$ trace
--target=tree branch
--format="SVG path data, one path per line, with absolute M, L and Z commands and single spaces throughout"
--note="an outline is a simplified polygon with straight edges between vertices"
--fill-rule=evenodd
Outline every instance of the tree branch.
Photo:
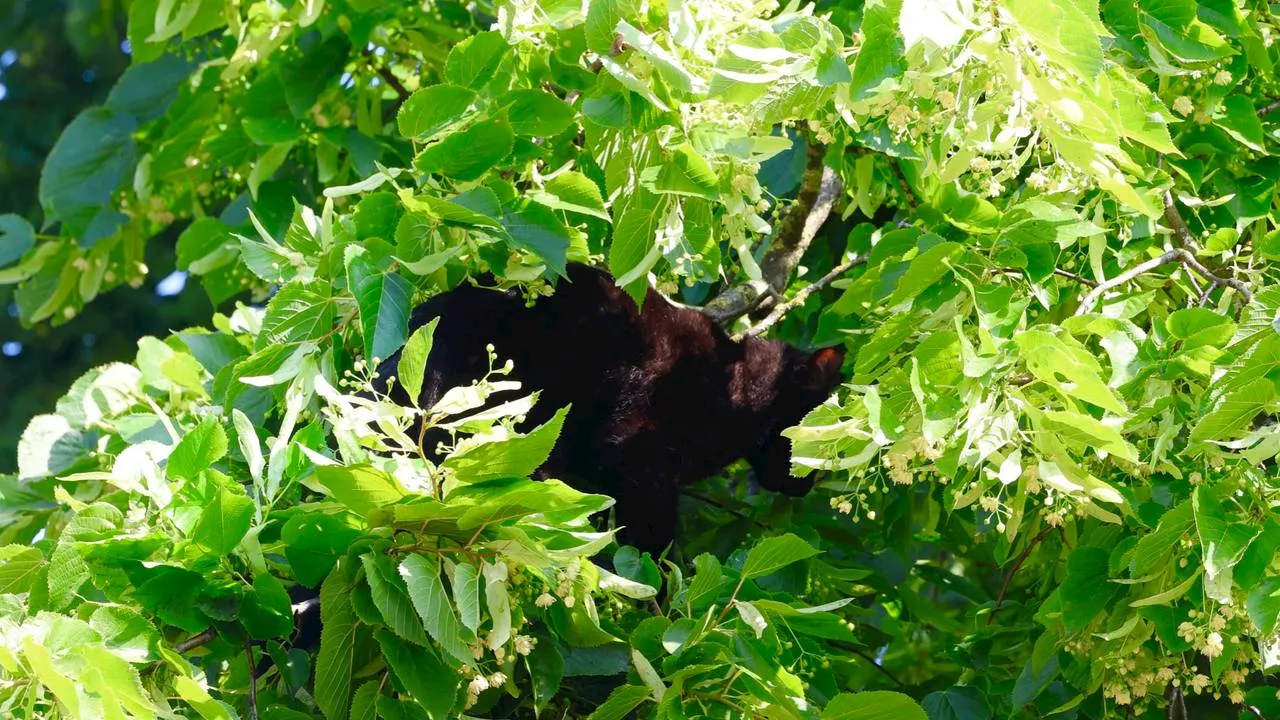
M 244 647 L 247 661 L 248 683 L 248 720 L 259 720 L 257 701 L 257 676 L 253 657 L 252 642 L 247 638 Z
M 803 304 L 808 296 L 824 287 L 849 270 L 866 262 L 866 255 L 855 258 L 839 265 L 815 282 L 799 291 L 792 299 L 778 305 L 762 320 L 757 324 L 734 336 L 735 340 L 741 340 L 744 336 L 762 334 L 777 322 L 791 310 Z
M 1069 279 L 1091 288 L 1095 287 L 1099 284 L 1095 281 L 1064 269 L 1054 268 L 1053 273 L 1055 275 Z M 1021 275 L 1025 272 L 1023 269 L 1014 267 L 1006 267 L 999 270 L 1000 273 L 1011 275 Z
M 1267 115 L 1280 109 L 1280 100 L 1276 100 L 1258 109 L 1257 112 L 1258 116 L 1261 117 Z
M 1164 212 L 1164 218 L 1176 237 L 1182 245 L 1194 253 L 1200 251 L 1200 247 L 1176 207 L 1171 191 L 1166 190 L 1163 196 Z
M 182 654 L 208 643 L 216 637 L 216 631 L 211 627 L 175 645 L 174 648 L 178 653 Z
M 1244 283 L 1236 279 L 1217 276 L 1202 264 L 1185 248 L 1172 248 L 1158 257 L 1146 261 L 1130 269 L 1111 279 L 1097 285 L 1082 301 L 1076 314 L 1083 314 L 1091 311 L 1093 307 L 1106 292 L 1133 279 L 1138 276 L 1162 265 L 1175 261 L 1213 283 L 1214 287 L 1230 287 L 1238 291 L 1247 303 L 1252 299 L 1252 294 Z
M 1162 265 L 1172 262 L 1179 257 L 1179 249 L 1170 249 L 1160 256 L 1146 261 L 1104 282 L 1100 283 L 1083 298 L 1076 314 L 1084 314 L 1090 312 L 1099 299 L 1109 290 L 1126 283 L 1138 276 Z
M 885 668 L 871 656 L 866 653 L 859 648 L 853 645 L 839 641 L 832 640 L 828 643 L 834 648 L 859 656 L 892 681 L 900 688 L 906 688 L 907 684 Z
M 831 213 L 836 201 L 844 187 L 838 174 L 824 164 L 825 146 L 818 144 L 810 144 L 807 153 L 807 165 L 796 200 L 778 224 L 769 248 L 761 262 L 762 279 L 730 287 L 707 303 L 701 310 L 724 327 L 755 308 L 762 298 L 785 289 L 797 264 Z
M 1005 578 L 995 604 L 988 617 L 987 626 L 991 625 L 1004 600 L 1013 579 L 1031 553 L 1044 537 L 1054 529 L 1052 526 L 1046 526 L 1033 538 L 1019 555 Z
M 1241 294 L 1247 304 L 1252 298 L 1252 293 L 1245 283 L 1232 277 L 1220 277 L 1201 263 L 1194 254 L 1200 252 L 1200 247 L 1177 209 L 1171 191 L 1165 191 L 1164 196 L 1164 218 L 1183 248 L 1181 261 L 1184 265 L 1211 282 L 1213 287 L 1231 287 Z M 1207 290 L 1201 302 L 1207 299 Z

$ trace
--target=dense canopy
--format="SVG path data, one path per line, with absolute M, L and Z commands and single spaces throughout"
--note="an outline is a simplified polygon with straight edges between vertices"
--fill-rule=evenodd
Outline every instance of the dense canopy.
M 127 8 L 128 69 L 64 128 L 41 167 L 34 208 L 0 216 L 0 276 L 24 325 L 60 327 L 144 281 L 160 244 L 214 306 L 213 316 L 137 340 L 136 357 L 91 369 L 32 419 L 16 445 L 16 472 L 0 476 L 0 715 L 22 718 L 645 718 L 898 719 L 1280 718 L 1280 588 L 1277 454 L 1280 450 L 1279 113 L 1277 22 L 1261 0 L 856 0 L 812 4 L 718 0 L 619 0 L 407 3 L 372 0 L 134 0 Z M 845 384 L 788 435 L 795 472 L 819 471 L 818 489 L 801 500 L 755 491 L 742 464 L 684 493 L 678 546 L 661 558 L 616 545 L 605 523 L 613 499 L 530 478 L 555 442 L 559 419 L 524 434 L 513 429 L 534 395 L 454 423 L 443 418 L 508 387 L 500 347 L 487 375 L 420 410 L 362 397 L 378 361 L 401 349 L 401 382 L 428 361 L 432 331 L 406 332 L 413 304 L 486 272 L 537 301 L 573 261 L 603 264 L 635 298 L 650 284 L 741 334 L 767 334 L 802 346 L 845 345 Z M 318 587 L 323 629 L 318 649 L 293 645 L 292 591 Z M 418 415 L 455 433 L 439 464 L 405 431 Z

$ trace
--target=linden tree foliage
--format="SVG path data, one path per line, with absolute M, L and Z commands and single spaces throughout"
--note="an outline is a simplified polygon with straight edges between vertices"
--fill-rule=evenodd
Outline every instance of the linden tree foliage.
M 39 189 L 44 226 L 0 216 L 0 282 L 12 283 L 24 322 L 64 322 L 103 290 L 141 280 L 147 240 L 177 223 L 179 260 L 220 308 L 208 325 L 139 340 L 136 360 L 92 369 L 22 435 L 17 475 L 0 477 L 0 710 L 12 717 L 203 718 L 929 718 L 1280 717 L 1273 670 L 1280 661 L 1280 517 L 1275 512 L 1280 394 L 1280 231 L 1276 226 L 1277 28 L 1269 4 L 1250 0 L 887 0 L 823 4 L 598 0 L 583 3 L 141 2 L 129 5 L 132 65 L 104 102 L 73 120 L 47 159 Z M 406 333 L 412 305 L 487 271 L 536 302 L 573 261 L 603 262 L 635 298 L 650 284 L 690 305 L 721 308 L 736 289 L 753 288 L 751 305 L 724 315 L 734 332 L 769 332 L 800 345 L 846 345 L 845 385 L 787 434 L 795 472 L 820 471 L 818 490 L 801 500 L 754 492 L 738 466 L 685 494 L 679 548 L 659 559 L 616 544 L 607 522 L 612 499 L 529 478 L 554 446 L 564 411 L 536 429 L 519 426 L 537 394 L 457 418 L 516 385 L 498 347 L 485 374 L 427 407 L 400 408 L 368 390 L 377 361 L 403 348 L 399 382 L 415 389 L 430 356 L 433 326 Z M 322 621 L 318 648 L 294 641 L 295 611 L 305 614 L 309 589 Z M 439 460 L 418 429 L 448 431 Z

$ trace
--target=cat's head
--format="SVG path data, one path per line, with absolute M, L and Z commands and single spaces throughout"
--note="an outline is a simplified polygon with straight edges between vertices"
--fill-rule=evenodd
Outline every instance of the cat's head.
M 783 354 L 783 362 L 775 385 L 773 401 L 768 416 L 768 433 L 761 443 L 747 458 L 754 470 L 760 485 L 769 490 L 796 497 L 808 494 L 815 482 L 811 476 L 797 477 L 791 475 L 791 441 L 780 434 L 782 430 L 795 425 L 811 410 L 827 399 L 842 380 L 841 369 L 845 356 L 845 347 L 838 346 L 819 349 L 811 353 L 788 347 Z

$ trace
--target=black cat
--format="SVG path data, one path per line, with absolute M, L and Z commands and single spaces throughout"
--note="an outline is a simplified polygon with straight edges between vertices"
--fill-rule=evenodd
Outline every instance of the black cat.
M 747 458 L 763 487 L 797 497 L 810 491 L 814 481 L 790 475 L 790 441 L 778 434 L 826 398 L 839 382 L 843 347 L 806 352 L 777 341 L 755 338 L 735 342 L 705 314 L 673 304 L 651 288 L 640 308 L 605 272 L 575 263 L 551 295 L 528 307 L 519 292 L 465 285 L 430 299 L 412 312 L 411 332 L 439 317 L 418 406 L 429 409 L 447 389 L 479 379 L 488 370 L 487 344 L 493 344 L 499 357 L 511 359 L 524 392 L 541 389 L 541 397 L 525 422 L 529 429 L 548 420 L 560 408 L 572 404 L 554 451 L 537 473 L 613 496 L 621 540 L 657 554 L 674 539 L 679 486 L 710 476 L 738 458 Z M 380 364 L 374 389 L 387 392 L 386 378 L 396 374 L 400 352 Z M 444 436 L 439 430 L 428 433 L 423 447 L 430 452 Z M 398 382 L 389 393 L 394 401 L 407 404 L 409 399 Z

